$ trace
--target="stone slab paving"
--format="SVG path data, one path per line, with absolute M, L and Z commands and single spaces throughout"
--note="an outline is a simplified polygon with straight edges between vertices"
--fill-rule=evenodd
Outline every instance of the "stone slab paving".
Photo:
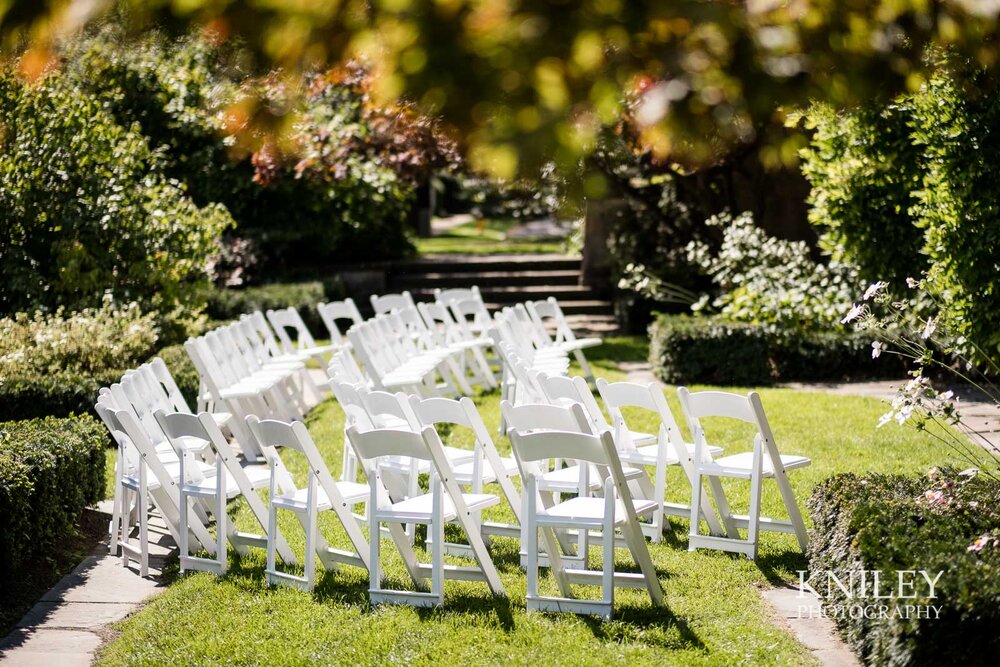
M 776 624 L 790 631 L 812 654 L 823 667 L 860 667 L 860 661 L 841 638 L 832 620 L 823 616 L 821 599 L 812 592 L 801 592 L 796 588 L 772 588 L 761 593 L 773 610 Z
M 100 543 L 88 557 L 44 595 L 20 621 L 15 629 L 0 642 L 0 665 L 30 667 L 36 665 L 67 667 L 90 665 L 97 650 L 103 641 L 103 628 L 124 618 L 137 609 L 146 599 L 163 589 L 162 569 L 175 544 L 162 524 L 152 519 L 150 545 L 150 578 L 139 577 L 135 565 L 128 569 L 124 568 L 120 557 L 109 554 L 107 541 Z M 98 508 L 110 511 L 110 502 L 106 501 Z

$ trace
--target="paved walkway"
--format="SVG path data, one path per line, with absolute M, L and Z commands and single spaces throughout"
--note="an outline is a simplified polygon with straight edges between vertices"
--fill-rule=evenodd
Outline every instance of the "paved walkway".
M 107 625 L 121 620 L 140 607 L 145 600 L 162 589 L 162 567 L 174 544 L 164 525 L 151 519 L 150 554 L 150 578 L 139 578 L 136 568 L 123 569 L 120 558 L 110 555 L 106 539 L 89 556 L 42 597 L 7 637 L 0 641 L 0 665 L 24 667 L 43 666 L 74 667 L 90 665 L 107 634 Z M 110 517 L 110 501 L 104 501 L 97 507 Z

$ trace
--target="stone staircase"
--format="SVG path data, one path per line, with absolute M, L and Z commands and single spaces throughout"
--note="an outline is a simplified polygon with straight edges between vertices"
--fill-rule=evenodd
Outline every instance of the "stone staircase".
M 611 335 L 617 332 L 612 303 L 602 294 L 590 287 L 582 285 L 580 279 L 581 261 L 579 257 L 563 255 L 513 255 L 467 256 L 441 255 L 391 265 L 386 276 L 387 292 L 409 290 L 417 301 L 432 301 L 435 288 L 465 287 L 478 285 L 489 308 L 496 309 L 519 302 L 544 299 L 550 296 L 557 298 L 571 326 L 578 335 Z

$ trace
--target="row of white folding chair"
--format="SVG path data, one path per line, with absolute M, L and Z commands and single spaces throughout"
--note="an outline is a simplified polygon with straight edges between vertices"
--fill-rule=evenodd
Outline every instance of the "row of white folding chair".
M 178 390 L 176 402 L 169 399 L 169 384 L 177 387 L 161 359 L 125 373 L 121 382 L 101 390 L 97 410 L 119 444 L 119 454 L 116 463 L 116 490 L 112 524 L 111 551 L 116 551 L 119 538 L 123 541 L 123 557 L 127 565 L 130 556 L 136 556 L 144 573 L 148 566 L 147 522 L 149 505 L 146 490 L 138 489 L 148 485 L 139 478 L 147 474 L 146 467 L 152 458 L 156 458 L 152 486 L 172 491 L 177 485 L 181 492 L 174 503 L 172 495 L 155 501 L 174 536 L 183 546 L 188 530 L 184 481 L 201 482 L 203 492 L 206 485 L 215 485 L 218 466 L 223 465 L 230 470 L 229 494 L 263 486 L 266 468 L 247 463 L 234 448 L 241 446 L 234 440 L 231 445 L 222 432 L 222 426 L 231 426 L 231 415 L 203 412 L 199 417 L 212 423 L 210 428 L 198 429 L 191 434 L 171 436 L 156 415 L 173 413 L 193 417 Z M 128 545 L 131 510 L 126 491 L 138 494 L 141 547 L 137 555 Z M 208 519 L 207 504 L 201 503 L 194 508 L 199 525 L 192 527 L 200 543 L 207 534 L 203 527 Z M 241 537 L 233 534 L 234 545 L 242 549 Z M 281 546 L 283 558 L 291 555 L 286 546 Z M 282 470 L 285 481 L 291 478 Z M 208 464 L 214 458 L 216 466 Z
M 595 380 L 589 364 L 583 352 L 584 349 L 598 346 L 603 343 L 600 337 L 577 338 L 569 324 L 557 300 L 550 296 L 547 300 L 529 301 L 524 304 L 527 311 L 535 325 L 535 330 L 538 334 L 542 347 L 552 346 L 564 352 L 573 353 L 585 377 L 593 385 Z
M 176 458 L 165 436 L 159 429 L 152 415 L 155 409 L 187 409 L 187 405 L 163 360 L 157 359 L 125 373 L 120 382 L 99 391 L 99 400 L 107 410 L 127 409 L 149 434 L 149 438 L 161 460 L 167 463 L 176 463 Z M 140 481 L 136 474 L 140 457 L 134 446 L 119 442 L 115 465 L 115 488 L 111 521 L 109 527 L 109 551 L 116 554 L 121 540 L 126 566 L 133 549 L 127 545 L 133 508 L 127 493 L 132 492 L 135 503 L 148 505 L 148 496 L 144 490 L 139 499 L 137 486 Z M 144 572 L 148 562 L 146 543 L 142 542 L 138 560 Z M 196 441 L 185 444 L 195 454 L 207 449 L 207 443 Z M 223 424 L 228 422 L 228 416 L 224 414 L 218 416 Z
M 746 396 L 721 392 L 701 392 L 693 395 L 684 387 L 677 389 L 695 444 L 686 442 L 665 399 L 662 386 L 657 383 L 610 383 L 599 377 L 596 385 L 612 421 L 614 439 L 623 464 L 654 468 L 652 490 L 647 479 L 641 495 L 659 503 L 652 522 L 642 526 L 654 541 L 661 541 L 665 513 L 690 519 L 690 548 L 718 548 L 747 554 L 751 558 L 755 557 L 760 529 L 795 534 L 802 549 L 806 548 L 807 536 L 786 471 L 811 464 L 807 457 L 780 454 L 758 395 L 754 392 Z M 699 418 L 712 416 L 736 418 L 756 426 L 753 451 L 719 458 L 723 449 L 707 443 Z M 549 401 L 559 404 L 580 403 L 599 431 L 609 427 L 583 379 L 536 374 L 536 379 Z M 731 509 L 720 480 L 725 477 L 748 479 L 751 484 L 751 500 L 748 515 L 736 515 Z M 789 518 L 785 521 L 760 515 L 760 496 L 763 479 L 775 479 Z M 672 465 L 680 466 L 691 486 L 690 503 L 665 502 L 666 468 Z M 630 408 L 651 411 L 659 422 L 656 434 L 640 432 L 629 427 L 623 411 Z M 706 482 L 718 509 L 718 518 L 704 489 Z M 703 537 L 698 530 L 703 519 L 711 534 Z M 740 529 L 747 529 L 747 540 L 740 537 Z
M 468 288 L 434 289 L 435 302 L 449 308 L 457 321 L 464 323 L 475 336 L 485 336 L 492 323 L 492 318 L 478 287 L 474 285 Z
M 456 320 L 448 308 L 439 303 L 419 303 L 417 308 L 425 323 L 434 346 L 450 350 L 456 354 L 460 369 L 469 382 L 483 385 L 487 390 L 497 387 L 496 378 L 484 352 L 488 348 L 492 346 L 492 341 L 486 336 L 475 336 L 465 320 Z
M 690 486 L 694 485 L 693 445 L 684 441 L 677 423 L 665 399 L 662 386 L 657 383 L 609 382 L 603 378 L 597 378 L 597 388 L 614 427 L 610 426 L 583 377 L 552 376 L 538 372 L 533 377 L 548 401 L 557 404 L 579 403 L 598 431 L 611 428 L 623 465 L 652 470 L 652 481 L 645 476 L 640 479 L 639 497 L 656 501 L 658 505 L 650 523 L 642 525 L 645 532 L 655 542 L 662 541 L 666 514 L 688 518 L 691 514 L 691 504 L 666 502 L 667 469 L 671 466 L 678 466 L 683 470 Z M 622 410 L 632 408 L 651 413 L 657 425 L 654 433 L 641 432 L 630 428 Z M 721 534 L 721 528 L 706 494 L 702 491 L 700 500 L 702 515 L 713 534 Z M 705 450 L 709 456 L 721 454 L 722 448 L 712 447 Z
M 248 320 L 241 323 L 217 329 L 203 336 L 189 339 L 185 344 L 185 349 L 199 373 L 203 387 L 199 408 L 206 408 L 213 412 L 222 409 L 235 415 L 233 428 L 241 443 L 248 447 L 247 455 L 260 459 L 261 453 L 242 422 L 249 414 L 272 415 L 292 419 L 302 416 L 320 396 L 301 360 L 268 358 L 262 362 L 254 356 L 252 339 L 249 330 L 252 321 Z
M 449 350 L 437 349 L 423 349 L 414 341 L 411 330 L 397 313 L 378 316 L 353 327 L 347 332 L 354 352 L 377 389 L 401 389 L 423 395 L 457 394 L 456 382 L 459 371 Z
M 323 395 L 308 373 L 307 364 L 318 348 L 312 347 L 297 349 L 283 342 L 277 345 L 262 315 L 257 311 L 248 318 L 220 327 L 208 334 L 209 339 L 213 336 L 223 344 L 229 344 L 228 351 L 235 355 L 236 365 L 242 364 L 248 371 L 287 377 L 292 381 L 289 385 L 294 406 L 304 413 L 323 399 Z M 288 334 L 280 330 L 286 340 Z M 299 320 L 297 312 L 291 309 Z
M 566 407 L 551 405 L 524 405 L 516 407 L 504 400 L 500 405 L 509 426 L 508 435 L 524 481 L 522 513 L 522 549 L 526 555 L 528 609 L 594 614 L 611 619 L 615 586 L 645 587 L 655 605 L 662 605 L 663 595 L 642 532 L 638 517 L 655 512 L 656 502 L 632 499 L 629 484 L 636 476 L 623 468 L 610 430 L 593 433 L 582 406 L 576 402 Z M 580 461 L 578 494 L 566 500 L 558 500 L 543 492 L 549 460 L 574 459 Z M 576 555 L 567 550 L 561 534 L 573 529 L 584 539 L 593 531 L 600 531 L 604 566 L 598 571 L 587 569 L 586 542 Z M 546 559 L 560 589 L 561 597 L 540 596 L 538 592 L 539 529 Z M 639 567 L 640 574 L 614 572 L 614 556 L 618 533 Z M 602 600 L 580 600 L 573 595 L 571 583 L 602 585 Z M 591 495 L 593 489 L 601 489 L 604 498 Z M 581 566 L 570 568 L 570 561 Z
M 325 363 L 330 355 L 341 347 L 336 341 L 330 344 L 318 345 L 296 308 L 290 306 L 283 309 L 267 309 L 267 318 L 280 340 L 282 351 L 287 354 L 301 354 L 317 358 L 321 363 Z M 294 338 L 289 334 L 294 334 Z

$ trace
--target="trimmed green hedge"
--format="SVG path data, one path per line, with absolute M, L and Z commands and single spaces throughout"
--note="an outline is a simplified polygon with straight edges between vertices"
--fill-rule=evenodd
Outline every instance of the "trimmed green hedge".
M 668 383 L 696 383 L 743 385 L 758 385 L 781 381 L 829 381 L 902 375 L 906 369 L 896 357 L 873 360 L 871 356 L 871 338 L 858 333 L 813 333 L 779 334 L 764 326 L 715 318 L 684 315 L 659 315 L 649 328 L 650 344 L 650 363 L 658 377 Z
M 0 420 L 24 420 L 50 416 L 63 417 L 73 414 L 91 414 L 100 388 L 119 381 L 124 371 L 114 370 L 91 375 L 72 372 L 10 376 L 0 379 Z
M 269 309 L 278 309 L 293 306 L 297 308 L 310 331 L 316 338 L 327 338 L 326 330 L 315 308 L 318 303 L 343 298 L 343 289 L 339 281 L 333 280 L 328 282 L 277 283 L 240 289 L 215 289 L 208 292 L 206 312 L 212 320 L 227 321 L 238 319 L 241 315 L 258 310 L 265 312 Z
M 74 414 L 92 414 L 100 388 L 119 382 L 126 369 L 106 371 L 89 375 L 73 372 L 8 376 L 0 379 L 0 420 L 24 420 L 51 416 L 64 417 Z M 163 359 L 189 404 L 194 410 L 199 384 L 199 376 L 182 345 L 174 345 L 162 349 L 155 354 Z
M 992 665 L 1000 654 L 1000 509 L 1000 483 L 981 474 L 973 478 L 948 472 L 922 478 L 887 475 L 838 474 L 817 485 L 808 503 L 814 526 L 809 549 L 811 584 L 825 599 L 827 614 L 835 619 L 850 644 L 867 665 Z M 827 571 L 833 571 L 841 582 L 859 581 L 863 571 L 880 570 L 889 599 L 848 598 L 837 585 L 827 586 Z M 940 609 L 929 618 L 916 618 L 917 614 L 909 611 L 910 618 L 895 618 L 893 612 L 880 619 L 879 614 L 840 613 L 836 606 L 885 605 L 890 609 L 930 605 Z M 897 596 L 898 571 L 927 571 L 932 580 L 941 571 L 933 599 L 919 575 L 920 586 L 906 592 L 917 597 Z
M 33 558 L 43 557 L 47 549 L 58 548 L 57 542 L 74 531 L 83 508 L 100 500 L 104 491 L 105 448 L 109 438 L 103 426 L 94 418 L 85 415 L 66 419 L 51 418 L 13 422 L 0 422 L 0 569 L 7 573 Z

